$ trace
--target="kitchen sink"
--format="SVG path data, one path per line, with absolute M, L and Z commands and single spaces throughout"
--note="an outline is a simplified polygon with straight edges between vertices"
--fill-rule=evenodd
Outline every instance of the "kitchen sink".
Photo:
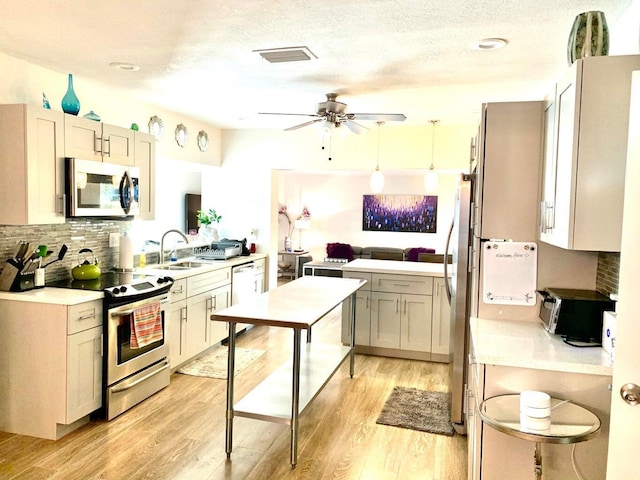
M 188 270 L 199 267 L 206 266 L 206 264 L 196 262 L 187 261 L 183 262 L 180 262 L 172 264 L 167 264 L 159 265 L 154 269 L 163 270 L 170 270 L 179 271 Z

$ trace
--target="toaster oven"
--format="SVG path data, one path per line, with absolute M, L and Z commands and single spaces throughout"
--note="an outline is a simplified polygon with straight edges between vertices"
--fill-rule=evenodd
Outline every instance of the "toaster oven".
M 553 334 L 558 334 L 569 340 L 585 342 L 601 343 L 602 337 L 603 311 L 614 310 L 614 302 L 604 295 L 596 291 L 571 289 L 549 288 L 544 291 L 537 291 L 541 298 L 540 319 L 547 331 Z

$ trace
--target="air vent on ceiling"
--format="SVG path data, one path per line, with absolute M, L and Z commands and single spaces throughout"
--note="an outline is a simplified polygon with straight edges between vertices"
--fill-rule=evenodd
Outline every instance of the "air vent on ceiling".
M 271 63 L 293 62 L 298 61 L 305 61 L 319 58 L 305 46 L 300 46 L 298 47 L 293 47 L 270 49 L 254 50 L 254 52 L 259 53 L 261 57 Z

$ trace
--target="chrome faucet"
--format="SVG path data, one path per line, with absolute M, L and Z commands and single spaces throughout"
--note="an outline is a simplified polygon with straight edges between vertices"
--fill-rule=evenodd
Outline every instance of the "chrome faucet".
M 190 243 L 188 238 L 185 234 L 180 231 L 176 229 L 170 229 L 163 234 L 161 238 L 160 245 L 160 264 L 164 264 L 165 262 L 164 247 L 164 242 L 166 235 L 173 232 L 178 234 L 188 243 L 186 244 Z

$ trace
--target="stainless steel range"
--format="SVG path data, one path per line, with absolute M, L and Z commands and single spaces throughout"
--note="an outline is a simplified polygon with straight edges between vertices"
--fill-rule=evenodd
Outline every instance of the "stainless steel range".
M 98 290 L 104 291 L 103 311 L 104 309 L 103 404 L 104 417 L 110 420 L 167 386 L 170 381 L 170 367 L 166 334 L 166 322 L 165 307 L 169 302 L 169 291 L 174 280 L 169 277 L 159 277 L 126 273 L 107 272 L 101 275 L 99 279 L 88 281 L 74 281 L 55 282 L 47 285 L 66 288 Z

